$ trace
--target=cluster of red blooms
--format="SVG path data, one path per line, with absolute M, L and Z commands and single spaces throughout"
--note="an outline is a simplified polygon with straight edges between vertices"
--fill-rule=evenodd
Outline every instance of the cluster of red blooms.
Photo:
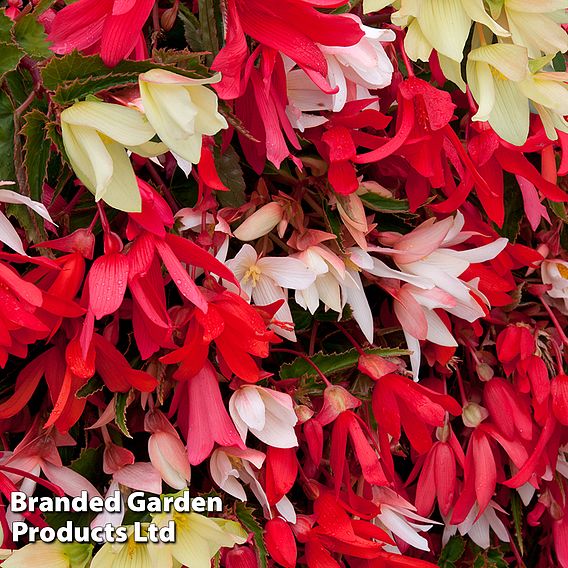
M 241 523 L 249 536 L 219 552 L 216 562 L 227 568 L 294 568 L 428 568 L 445 558 L 445 566 L 568 568 L 568 222 L 566 189 L 568 129 L 562 117 L 546 122 L 544 95 L 534 106 L 525 143 L 515 146 L 492 121 L 474 118 L 484 110 L 473 85 L 460 91 L 425 16 L 406 2 L 323 0 L 225 0 L 221 1 L 79 0 L 68 5 L 10 1 L 0 20 L 15 22 L 15 40 L 30 16 L 49 52 L 21 56 L 5 81 L 18 129 L 13 190 L 0 189 L 0 202 L 31 206 L 31 213 L 0 212 L 0 354 L 2 396 L 0 400 L 0 520 L 3 549 L 14 549 L 10 524 L 21 517 L 7 506 L 14 491 L 102 495 L 113 490 L 224 495 L 224 518 Z M 173 111 L 164 109 L 160 121 L 183 141 L 199 132 L 200 161 L 193 165 L 170 146 L 143 96 L 146 113 L 164 150 L 147 157 L 137 145 L 125 160 L 132 166 L 142 205 L 139 211 L 116 211 L 84 181 L 91 174 L 73 160 L 59 122 L 65 93 L 46 84 L 48 65 L 72 56 L 94 72 L 69 81 L 69 90 L 91 89 L 82 99 L 143 112 L 129 62 L 186 72 L 198 49 L 219 81 L 206 88 L 229 126 L 214 134 L 198 125 L 210 102 L 171 80 L 150 88 L 171 97 Z M 30 192 L 29 125 L 42 114 L 50 136 L 39 196 Z M 74 132 L 87 146 L 95 129 L 100 139 L 92 158 L 93 178 L 104 165 L 107 131 L 84 120 Z M 499 64 L 480 62 L 508 88 L 518 88 Z M 414 56 L 417 29 L 431 50 L 427 63 Z M 542 74 L 564 91 L 568 76 L 555 68 Z M 30 524 L 46 527 L 52 520 L 36 512 L 23 515 Z M 490 27 L 479 14 L 467 18 L 485 38 Z M 447 0 L 457 6 L 475 4 L 493 24 L 481 1 Z M 194 116 L 176 116 L 176 104 L 192 104 Z M 88 523 L 124 522 L 95 515 Z M 568 8 L 563 2 L 547 2 L 559 13 Z M 117 173 L 119 160 L 108 150 Z

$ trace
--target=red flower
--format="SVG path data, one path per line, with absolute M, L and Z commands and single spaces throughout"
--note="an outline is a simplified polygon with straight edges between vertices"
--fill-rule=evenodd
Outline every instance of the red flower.
M 379 379 L 375 384 L 372 401 L 373 409 L 379 427 L 392 436 L 395 442 L 399 441 L 403 427 L 411 445 L 418 453 L 426 453 L 432 447 L 432 428 L 443 425 L 446 410 L 455 416 L 461 414 L 461 407 L 452 397 L 438 393 L 399 375 L 393 374 L 388 374 Z
M 242 92 L 241 78 L 248 52 L 245 33 L 262 45 L 271 48 L 288 56 L 302 68 L 318 86 L 330 91 L 331 89 L 327 83 L 327 62 L 317 44 L 332 46 L 348 46 L 356 44 L 364 35 L 356 21 L 320 12 L 315 8 L 336 7 L 344 4 L 344 0 L 282 0 L 277 3 L 265 2 L 261 0 L 228 0 L 227 5 L 227 33 L 225 45 L 213 62 L 212 69 L 222 72 L 222 81 L 216 88 L 220 96 L 225 99 L 236 99 Z
M 239 296 L 226 290 L 207 294 L 209 303 L 207 313 L 196 310 L 188 314 L 189 323 L 183 347 L 171 352 L 160 359 L 165 364 L 181 363 L 174 375 L 177 380 L 187 380 L 200 371 L 208 357 L 210 344 L 215 343 L 217 350 L 217 356 L 228 374 L 233 373 L 242 380 L 253 383 L 261 379 L 263 374 L 253 357 L 267 357 L 270 343 L 276 343 L 280 341 L 274 333 L 267 329 L 266 323 L 258 311 Z
M 51 49 L 58 54 L 66 54 L 76 49 L 90 53 L 99 53 L 106 65 L 112 67 L 131 54 L 139 40 L 141 30 L 153 7 L 155 0 L 79 0 L 59 11 L 53 20 L 48 38 L 52 42 Z

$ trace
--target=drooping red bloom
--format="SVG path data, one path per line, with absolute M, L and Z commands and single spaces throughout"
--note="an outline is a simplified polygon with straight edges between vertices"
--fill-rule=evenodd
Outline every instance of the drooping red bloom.
M 297 564 L 297 548 L 293 533 L 288 523 L 281 518 L 277 517 L 270 520 L 266 523 L 264 537 L 266 546 L 271 556 L 277 563 L 285 568 L 294 568 Z
M 384 375 L 375 385 L 372 400 L 373 410 L 379 427 L 392 436 L 395 441 L 399 441 L 403 428 L 413 448 L 420 453 L 426 453 L 432 446 L 432 432 L 433 428 L 444 424 L 445 411 L 449 411 L 453 415 L 461 415 L 461 406 L 450 396 L 438 393 L 399 375 L 393 374 Z
M 209 303 L 207 313 L 197 310 L 186 313 L 189 320 L 184 346 L 160 358 L 162 362 L 168 364 L 181 363 L 174 375 L 177 380 L 187 380 L 200 371 L 208 357 L 210 344 L 215 343 L 217 350 L 217 356 L 224 369 L 247 382 L 255 383 L 264 375 L 253 357 L 263 358 L 268 356 L 269 345 L 280 341 L 276 335 L 268 329 L 266 323 L 258 311 L 239 296 L 224 289 L 206 294 Z
M 222 446 L 236 446 L 245 450 L 245 446 L 230 417 L 222 400 L 216 373 L 212 364 L 207 361 L 200 371 L 190 379 L 177 385 L 170 411 L 171 415 L 177 411 L 178 423 L 188 443 L 187 447 L 190 464 L 196 465 L 204 461 L 211 453 L 216 442 Z
M 342 503 L 329 493 L 323 491 L 314 503 L 314 511 L 315 523 L 307 531 L 303 523 L 299 523 L 294 527 L 299 541 L 305 543 L 305 560 L 310 568 L 337 568 L 341 565 L 332 558 L 332 553 L 344 554 L 350 557 L 365 559 L 376 558 L 382 551 L 384 544 L 395 544 L 388 534 L 377 526 L 366 520 L 351 520 Z
M 457 463 L 463 468 L 465 463 L 465 457 L 462 449 L 454 433 L 452 431 L 448 441 L 440 441 L 435 443 L 427 454 L 423 464 L 417 486 L 415 505 L 419 515 L 428 516 L 431 512 L 436 499 L 442 516 L 447 516 L 453 505 L 457 494 Z
M 316 44 L 332 46 L 348 46 L 356 44 L 363 36 L 363 32 L 355 21 L 322 12 L 315 8 L 331 8 L 345 4 L 344 0 L 284 0 L 278 4 L 268 3 L 261 0 L 228 0 L 227 5 L 227 33 L 225 45 L 213 62 L 212 69 L 222 72 L 223 80 L 216 88 L 222 99 L 236 99 L 242 92 L 241 78 L 248 52 L 245 34 L 253 38 L 260 44 L 285 54 L 298 64 L 318 86 L 331 90 L 326 80 L 328 68 L 324 55 Z
M 106 65 L 112 67 L 130 55 L 140 40 L 140 33 L 153 7 L 155 0 L 80 0 L 65 7 L 57 13 L 52 23 L 48 38 L 52 42 L 51 49 L 58 54 L 66 54 L 76 49 L 90 54 L 99 52 Z

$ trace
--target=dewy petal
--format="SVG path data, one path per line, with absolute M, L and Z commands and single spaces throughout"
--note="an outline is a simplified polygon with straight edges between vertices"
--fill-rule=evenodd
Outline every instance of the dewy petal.
M 422 32 L 435 49 L 444 55 L 456 61 L 461 61 L 463 57 L 463 51 L 471 26 L 471 19 L 462 6 L 462 0 L 422 0 L 420 4 L 419 21 Z
M 316 275 L 305 263 L 298 259 L 289 257 L 265 257 L 258 260 L 257 265 L 261 269 L 262 273 L 271 279 L 277 284 L 285 288 L 303 290 L 315 282 Z
M 254 428 L 261 431 L 265 425 L 265 408 L 264 403 L 256 387 L 252 386 L 248 387 L 245 386 L 235 392 L 235 407 L 240 417 L 250 430 Z

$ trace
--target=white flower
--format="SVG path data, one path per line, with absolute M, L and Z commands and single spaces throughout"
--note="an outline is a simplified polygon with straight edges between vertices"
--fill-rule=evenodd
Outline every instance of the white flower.
M 319 306 L 320 300 L 325 306 L 326 310 L 330 309 L 336 311 L 340 316 L 346 301 L 342 301 L 341 286 L 348 276 L 343 261 L 328 248 L 321 244 L 309 247 L 295 256 L 301 260 L 316 274 L 316 281 L 304 290 L 296 290 L 295 299 L 299 305 L 313 314 Z M 355 287 L 355 282 L 351 283 Z
M 280 300 L 284 300 L 284 304 L 279 308 L 274 317 L 277 323 L 270 326 L 276 333 L 292 341 L 296 341 L 295 333 L 291 330 L 293 325 L 292 317 L 287 300 L 287 289 L 305 289 L 315 281 L 316 274 L 299 259 L 288 257 L 259 257 L 252 245 L 245 244 L 233 259 L 227 261 L 227 265 L 232 271 L 240 282 L 243 292 L 259 306 L 269 305 Z
M 463 536 L 467 535 L 479 546 L 484 549 L 488 549 L 491 543 L 490 536 L 490 530 L 492 530 L 502 542 L 509 542 L 509 534 L 504 524 L 497 516 L 495 511 L 506 513 L 503 509 L 493 501 L 490 502 L 483 514 L 477 519 L 479 508 L 477 503 L 474 504 L 465 520 L 461 524 L 457 525 L 446 524 L 443 536 L 443 545 L 447 543 L 450 537 L 454 535 L 458 531 Z
M 253 435 L 266 444 L 276 448 L 289 448 L 296 447 L 298 443 L 294 428 L 297 422 L 297 417 L 294 410 L 292 399 L 288 394 L 255 385 L 244 385 L 234 392 L 229 402 L 229 412 L 242 439 L 245 443 L 249 429 Z
M 339 17 L 349 18 L 355 20 L 365 34 L 357 44 L 345 47 L 319 46 L 326 57 L 328 65 L 328 79 L 332 87 L 339 87 L 339 92 L 333 95 L 333 112 L 339 112 L 348 100 L 359 100 L 371 97 L 367 89 L 381 89 L 390 85 L 394 68 L 383 47 L 381 42 L 391 42 L 395 40 L 396 36 L 392 30 L 378 29 L 363 25 L 359 17 L 353 14 L 343 14 Z M 356 95 L 350 99 L 348 92 L 349 82 L 358 87 Z
M 32 200 L 28 197 L 10 190 L 0 189 L 0 202 L 12 204 L 22 204 L 27 206 L 49 222 L 54 223 L 45 206 L 41 203 Z M 0 212 L 0 241 L 5 244 L 18 253 L 22 255 L 27 256 L 26 252 L 24 251 L 23 244 L 18 234 L 4 213 Z M 0 187 L 8 185 L 13 185 L 14 182 L 6 181 L 0 181 Z
M 486 315 L 479 302 L 490 304 L 478 289 L 478 279 L 467 282 L 459 278 L 469 267 L 471 263 L 480 263 L 496 257 L 504 248 L 508 241 L 502 238 L 480 247 L 459 251 L 448 248 L 467 241 L 474 234 L 462 231 L 464 224 L 463 215 L 459 212 L 454 216 L 437 222 L 432 218 L 404 236 L 397 233 L 381 233 L 380 238 L 382 243 L 393 248 L 369 247 L 370 250 L 392 256 L 400 271 L 394 270 L 376 258 L 369 257 L 361 267 L 369 273 L 384 279 L 380 285 L 395 298 L 394 310 L 403 330 L 409 347 L 412 351 L 411 360 L 414 379 L 418 381 L 418 371 L 420 363 L 420 340 L 426 339 L 439 345 L 451 347 L 458 344 L 434 309 L 441 309 L 470 323 Z M 363 257 L 361 250 L 358 256 Z
M 551 260 L 544 260 L 541 265 L 541 274 L 543 283 L 551 286 L 551 289 L 547 291 L 547 294 L 556 301 L 555 304 L 563 313 L 568 315 L 568 262 L 560 260 Z
M 222 490 L 242 501 L 246 501 L 247 497 L 240 481 L 248 485 L 262 507 L 266 518 L 272 518 L 271 508 L 266 494 L 257 476 L 257 472 L 263 465 L 265 458 L 265 454 L 259 451 L 251 449 L 242 450 L 235 447 L 224 447 L 215 449 L 210 458 L 210 469 L 213 480 Z M 295 509 L 285 495 L 275 506 L 278 512 L 290 522 L 295 524 L 296 520 Z
M 379 525 L 391 532 L 408 544 L 420 550 L 429 551 L 428 541 L 418 533 L 422 532 L 426 532 L 432 528 L 434 524 L 441 524 L 416 514 L 416 509 L 412 504 L 389 488 L 375 486 L 373 489 L 373 502 L 380 506 L 380 514 L 375 518 L 374 523 Z M 398 547 L 396 549 L 392 551 L 398 551 Z
M 294 63 L 286 58 L 287 83 L 289 104 L 286 111 L 293 126 L 303 132 L 307 128 L 315 127 L 327 121 L 325 117 L 309 114 L 310 112 L 325 111 L 340 112 L 348 101 L 370 99 L 374 98 L 368 89 L 382 89 L 392 82 L 393 66 L 381 43 L 394 41 L 395 37 L 394 31 L 374 28 L 363 25 L 359 17 L 352 14 L 343 14 L 337 17 L 350 18 L 358 22 L 361 29 L 365 34 L 357 44 L 350 46 L 335 46 L 317 45 L 326 58 L 328 69 L 328 81 L 331 87 L 339 89 L 336 94 L 326 94 L 317 87 L 303 70 L 294 68 Z M 370 103 L 378 109 L 378 103 Z

